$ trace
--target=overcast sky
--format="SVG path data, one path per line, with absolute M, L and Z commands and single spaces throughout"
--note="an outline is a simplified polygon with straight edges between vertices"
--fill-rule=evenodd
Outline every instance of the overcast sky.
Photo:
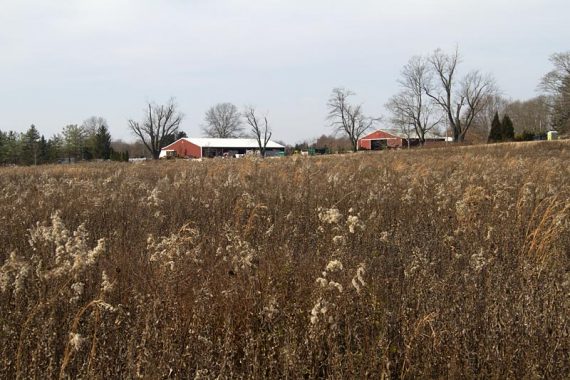
M 199 136 L 204 114 L 208 107 L 219 102 L 231 102 L 240 107 L 251 104 L 268 113 L 275 139 L 293 143 L 331 132 L 325 120 L 327 99 L 333 87 L 346 87 L 357 93 L 356 101 L 364 103 L 364 111 L 374 117 L 385 113 L 384 104 L 397 90 L 396 82 L 401 68 L 412 55 L 429 53 L 438 47 L 451 52 L 457 44 L 463 59 L 461 73 L 476 68 L 492 73 L 505 96 L 516 99 L 526 99 L 537 95 L 536 87 L 541 76 L 551 69 L 547 58 L 553 53 L 570 50 L 570 0 L 559 0 L 262 0 L 0 0 L 0 130 L 25 131 L 33 122 L 47 138 L 69 124 L 78 124 L 93 115 L 107 118 L 113 138 L 135 140 L 127 128 L 128 118 L 141 119 L 145 101 L 163 102 L 174 96 L 185 117 L 180 128 L 192 136 Z

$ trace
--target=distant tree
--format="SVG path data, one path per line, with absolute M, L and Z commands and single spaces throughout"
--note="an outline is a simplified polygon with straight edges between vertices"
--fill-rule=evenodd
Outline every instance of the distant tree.
M 37 165 L 40 152 L 40 135 L 36 127 L 32 124 L 28 130 L 22 135 L 22 150 L 21 163 L 28 165 Z
M 111 149 L 111 135 L 109 132 L 108 128 L 105 124 L 101 124 L 98 128 L 95 134 L 92 138 L 92 147 L 93 157 L 97 159 L 103 159 L 107 160 L 110 159 Z
M 85 120 L 84 120 L 81 126 L 86 136 L 90 136 L 95 135 L 101 126 L 104 126 L 108 128 L 108 124 L 105 118 L 97 116 L 92 116 Z
M 540 87 L 549 95 L 549 103 L 551 110 L 551 123 L 553 128 L 562 133 L 566 132 L 570 132 L 570 51 L 553 54 L 550 58 L 551 63 L 555 67 L 541 79 Z
M 331 122 L 331 126 L 337 133 L 339 132 L 347 136 L 351 143 L 352 151 L 357 151 L 358 147 L 358 141 L 372 126 L 378 119 L 367 117 L 363 114 L 362 105 L 356 105 L 350 104 L 349 99 L 354 93 L 348 89 L 342 88 L 334 88 L 328 101 L 327 106 L 329 110 L 327 119 Z
M 183 131 L 177 131 L 177 132 L 167 135 L 163 140 L 162 147 L 164 147 L 171 144 L 176 141 L 182 138 L 186 138 L 187 134 Z
M 47 162 L 56 162 L 63 157 L 64 153 L 64 142 L 62 136 L 57 134 L 51 137 L 47 142 Z
M 346 136 L 338 137 L 333 136 L 335 135 L 326 136 L 328 135 L 323 135 L 318 138 L 314 144 L 316 148 L 323 148 L 327 149 L 330 153 L 334 153 L 345 152 L 350 151 L 352 148 L 350 140 Z
M 129 119 L 129 127 L 134 134 L 139 137 L 154 159 L 158 159 L 160 154 L 161 149 L 165 144 L 169 135 L 176 133 L 183 118 L 183 114 L 178 111 L 174 99 L 170 99 L 166 105 L 160 105 L 153 103 L 147 103 L 144 118 L 140 123 Z
M 2 159 L 2 164 L 19 164 L 21 157 L 22 140 L 19 134 L 13 131 L 9 131 L 2 134 L 2 151 L 1 155 Z
M 219 103 L 209 109 L 208 110 L 205 115 L 205 124 L 202 130 L 205 136 L 216 138 L 230 138 L 237 137 L 241 134 L 243 130 L 241 116 L 236 106 L 230 103 Z
M 491 124 L 491 128 L 489 133 L 488 142 L 492 143 L 502 141 L 502 130 L 503 132 L 502 124 L 499 118 L 498 112 L 496 112 Z
M 392 114 L 391 121 L 395 126 L 403 131 L 408 136 L 408 143 L 412 135 L 411 131 L 418 139 L 422 146 L 425 142 L 425 134 L 436 127 L 442 121 L 441 112 L 436 112 L 434 105 L 430 98 L 426 95 L 424 89 L 431 85 L 431 77 L 430 68 L 427 61 L 423 57 L 416 56 L 411 58 L 402 70 L 400 79 L 398 80 L 400 92 L 389 99 L 386 107 Z
M 107 120 L 102 117 L 96 116 L 92 116 L 84 121 L 81 126 L 84 136 L 84 147 L 83 158 L 87 159 L 94 158 L 100 159 L 105 149 L 103 146 L 97 146 L 102 143 L 101 139 L 102 135 L 97 137 L 98 133 L 104 133 L 101 129 L 103 126 L 107 133 L 109 132 Z
M 501 123 L 501 136 L 503 141 L 513 141 L 515 136 L 514 130 L 513 123 L 509 116 L 505 115 Z
M 493 78 L 489 75 L 484 75 L 477 71 L 472 71 L 466 74 L 461 80 L 457 81 L 457 67 L 460 62 L 458 50 L 451 54 L 446 54 L 438 48 L 428 59 L 435 77 L 434 86 L 425 86 L 425 93 L 439 106 L 446 116 L 449 125 L 453 132 L 453 141 L 458 142 L 464 141 L 467 132 L 479 114 L 484 110 L 487 103 L 498 92 Z
M 84 158 L 86 138 L 85 132 L 83 128 L 75 124 L 71 124 L 64 127 L 62 134 L 63 136 L 63 150 L 67 158 L 73 158 L 77 160 L 81 160 Z
M 1 165 L 5 164 L 5 160 L 8 141 L 7 136 L 8 135 L 4 132 L 0 131 L 0 165 Z
M 44 136 L 42 135 L 39 142 L 39 146 L 38 163 L 42 164 L 49 163 L 49 148 L 48 143 Z
M 530 133 L 539 135 L 548 131 L 550 127 L 550 109 L 548 96 L 543 95 L 524 101 L 518 100 L 509 102 L 506 106 L 503 114 L 508 114 L 513 122 L 516 134 Z
M 268 121 L 267 117 L 265 116 L 262 117 L 258 115 L 256 109 L 252 106 L 247 106 L 244 111 L 243 114 L 247 124 L 250 126 L 250 131 L 252 135 L 257 141 L 261 156 L 265 158 L 266 149 L 267 145 L 271 138 L 272 134 Z

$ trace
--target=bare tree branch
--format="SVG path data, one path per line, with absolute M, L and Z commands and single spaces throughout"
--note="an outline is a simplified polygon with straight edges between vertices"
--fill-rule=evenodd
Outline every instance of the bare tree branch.
M 490 75 L 483 75 L 477 71 L 470 72 L 458 83 L 456 83 L 456 72 L 460 59 L 457 47 L 453 54 L 446 54 L 438 49 L 427 58 L 436 79 L 433 87 L 425 86 L 424 91 L 443 111 L 453 132 L 454 141 L 463 141 L 476 116 L 480 113 L 485 106 L 486 101 L 497 93 L 497 88 L 493 79 Z
M 434 102 L 426 95 L 425 91 L 432 92 L 432 81 L 430 69 L 426 60 L 418 56 L 411 58 L 402 70 L 401 77 L 398 81 L 400 85 L 401 91 L 390 99 L 385 107 L 392 113 L 391 121 L 405 133 L 409 140 L 413 131 L 422 145 L 425 143 L 425 134 L 440 124 L 442 117 L 441 113 L 436 113 L 434 109 Z
M 158 159 L 160 154 L 161 149 L 168 136 L 176 133 L 183 118 L 183 114 L 177 111 L 177 106 L 174 99 L 170 99 L 166 105 L 159 105 L 149 102 L 146 107 L 144 119 L 140 123 L 129 119 L 129 127 L 134 134 L 138 136 L 144 145 L 152 155 L 154 159 Z
M 207 137 L 226 138 L 238 137 L 241 133 L 243 129 L 242 126 L 241 116 L 236 106 L 230 103 L 220 103 L 207 110 L 205 117 L 206 125 L 201 129 Z
M 254 138 L 257 140 L 261 156 L 265 158 L 266 149 L 267 145 L 271 138 L 272 134 L 268 121 L 267 117 L 265 115 L 263 118 L 257 115 L 255 107 L 251 106 L 246 106 L 243 115 L 246 119 L 246 123 L 250 126 L 250 130 Z
M 351 143 L 353 152 L 358 149 L 358 141 L 371 126 L 380 118 L 374 118 L 366 117 L 363 113 L 361 105 L 353 105 L 349 103 L 348 98 L 355 94 L 351 91 L 343 88 L 334 88 L 327 104 L 329 111 L 327 118 L 330 122 L 331 127 L 337 132 L 345 134 L 349 139 Z

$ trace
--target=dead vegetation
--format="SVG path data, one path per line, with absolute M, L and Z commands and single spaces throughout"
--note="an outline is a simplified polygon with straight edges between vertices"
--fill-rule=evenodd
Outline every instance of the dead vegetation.
M 565 378 L 569 376 L 570 254 L 570 144 L 563 142 L 389 152 L 313 158 L 187 161 L 140 164 L 98 164 L 0 169 L 0 378 L 416 378 L 437 377 L 466 378 Z

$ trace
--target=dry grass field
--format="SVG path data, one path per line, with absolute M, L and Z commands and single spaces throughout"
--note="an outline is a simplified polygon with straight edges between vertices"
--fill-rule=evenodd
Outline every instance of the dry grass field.
M 570 368 L 570 144 L 562 141 L 315 157 L 161 162 L 138 164 L 97 163 L 65 166 L 0 168 L 0 378 L 203 378 L 569 378 Z

